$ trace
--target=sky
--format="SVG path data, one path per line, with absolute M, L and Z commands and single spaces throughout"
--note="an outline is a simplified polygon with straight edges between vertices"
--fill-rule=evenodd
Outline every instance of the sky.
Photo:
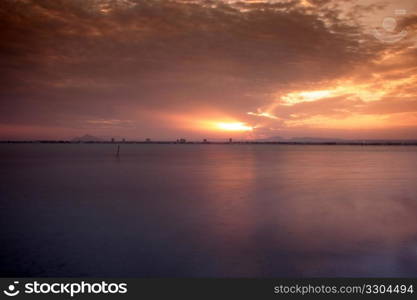
M 358 139 L 417 139 L 417 4 L 415 0 L 382 1 L 378 0 L 287 0 L 277 1 L 255 0 L 112 0 L 0 0 L 0 139 L 67 139 L 88 134 L 107 139 L 112 137 L 139 140 L 147 138 L 168 140 L 183 138 L 195 140 L 232 138 L 247 139 L 310 137 Z

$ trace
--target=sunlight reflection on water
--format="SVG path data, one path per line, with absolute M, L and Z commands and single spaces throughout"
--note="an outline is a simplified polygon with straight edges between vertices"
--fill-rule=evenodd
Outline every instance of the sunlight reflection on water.
M 2 249 L 0 271 L 3 276 L 149 276 L 214 277 L 359 276 L 417 276 L 417 147 L 351 146 L 208 145 L 122 145 L 120 158 L 114 158 L 114 145 L 82 145 L 1 145 L 1 194 L 0 213 Z

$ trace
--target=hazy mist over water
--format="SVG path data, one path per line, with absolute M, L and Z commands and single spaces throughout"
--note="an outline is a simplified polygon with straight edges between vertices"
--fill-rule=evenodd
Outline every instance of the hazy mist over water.
M 2 144 L 0 149 L 0 272 L 2 276 L 218 277 L 369 276 L 417 276 L 417 146 L 204 145 L 121 145 L 119 158 L 115 157 L 116 145 L 72 144 Z

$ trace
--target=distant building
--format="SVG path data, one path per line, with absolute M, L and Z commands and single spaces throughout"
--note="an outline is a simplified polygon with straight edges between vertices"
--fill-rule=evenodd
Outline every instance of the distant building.
M 229 138 L 229 143 L 232 143 L 233 142 L 232 138 Z
M 179 143 L 183 143 L 182 144 L 186 143 L 186 139 L 182 138 L 180 140 L 179 138 Z
M 114 143 L 114 138 L 111 138 L 111 142 Z
M 207 139 L 203 139 L 203 143 L 207 143 L 208 142 Z
M 122 140 L 122 142 L 125 142 L 126 141 L 124 137 Z
M 146 138 L 145 142 L 146 141 L 147 142 L 151 142 L 151 139 L 150 138 Z

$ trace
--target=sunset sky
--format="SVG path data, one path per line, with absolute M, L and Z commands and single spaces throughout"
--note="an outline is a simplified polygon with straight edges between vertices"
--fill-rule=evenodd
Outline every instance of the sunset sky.
M 140 140 L 145 138 L 164 139 L 242 138 L 247 139 L 274 137 L 327 137 L 357 139 L 417 139 L 417 0 L 382 1 L 376 0 L 342 1 L 320 0 L 269 1 L 263 0 L 232 1 L 186 0 L 1 0 L 0 5 L 0 102 L 0 139 L 68 139 L 86 134 L 107 138 L 114 137 Z

